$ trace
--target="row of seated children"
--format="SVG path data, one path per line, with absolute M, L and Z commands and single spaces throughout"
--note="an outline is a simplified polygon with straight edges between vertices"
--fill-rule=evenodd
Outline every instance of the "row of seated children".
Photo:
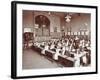
M 56 60 L 58 60 L 58 56 L 61 55 L 65 55 L 69 57 L 73 57 L 75 60 L 75 66 L 85 65 L 90 64 L 87 62 L 90 62 L 90 52 L 91 54 L 90 50 L 91 52 L 90 47 L 90 40 L 81 39 L 76 36 L 73 38 L 69 38 L 61 39 L 57 39 L 51 40 L 47 42 L 42 42 L 40 43 L 36 42 L 35 45 L 39 47 L 42 47 L 43 49 L 41 53 L 44 54 L 45 54 L 45 51 L 48 50 L 54 51 L 55 53 L 53 58 Z M 80 54 L 84 54 L 85 52 L 86 54 L 79 57 Z

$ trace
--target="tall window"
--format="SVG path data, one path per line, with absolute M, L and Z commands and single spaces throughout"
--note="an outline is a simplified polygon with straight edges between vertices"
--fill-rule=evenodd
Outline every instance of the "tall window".
M 38 29 L 37 36 L 49 36 L 50 34 L 50 21 L 46 16 L 42 15 L 39 15 L 35 17 L 35 24 L 38 24 Z

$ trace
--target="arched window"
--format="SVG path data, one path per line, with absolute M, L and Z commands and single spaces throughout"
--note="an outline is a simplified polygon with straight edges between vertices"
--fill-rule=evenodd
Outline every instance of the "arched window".
M 39 30 L 41 31 L 37 32 L 37 35 L 39 35 L 39 32 L 41 36 L 45 36 L 50 35 L 50 21 L 46 16 L 42 15 L 39 15 L 35 17 L 35 24 L 38 24 L 38 30 Z

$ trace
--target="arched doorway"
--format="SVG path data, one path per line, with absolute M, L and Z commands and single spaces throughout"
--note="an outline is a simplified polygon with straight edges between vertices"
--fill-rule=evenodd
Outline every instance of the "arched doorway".
M 50 34 L 50 21 L 46 16 L 42 15 L 39 15 L 35 17 L 35 24 L 38 26 L 36 28 L 37 30 L 35 34 L 38 36 L 49 36 Z

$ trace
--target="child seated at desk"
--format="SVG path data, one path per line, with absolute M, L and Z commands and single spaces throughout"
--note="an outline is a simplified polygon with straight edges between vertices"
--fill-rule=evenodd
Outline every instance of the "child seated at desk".
M 58 47 L 56 49 L 56 52 L 53 57 L 55 60 L 58 60 L 58 56 L 61 54 L 59 53 L 61 49 Z
M 44 47 L 41 53 L 44 54 L 45 54 L 45 51 L 49 49 L 49 47 L 47 43 L 45 43 Z
M 62 48 L 62 53 L 60 54 L 65 55 L 65 53 L 66 47 L 64 45 Z
M 55 46 L 53 42 L 50 46 L 50 50 L 52 50 L 56 47 Z

